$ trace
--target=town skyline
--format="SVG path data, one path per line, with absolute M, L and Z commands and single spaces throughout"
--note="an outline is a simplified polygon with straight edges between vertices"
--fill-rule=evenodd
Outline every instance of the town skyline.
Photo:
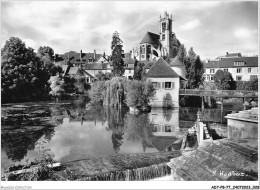
M 11 36 L 19 37 L 29 46 L 37 50 L 41 46 L 49 46 L 53 48 L 56 53 L 61 54 L 70 51 L 74 51 L 93 52 L 94 48 L 99 53 L 111 54 L 110 48 L 113 32 L 118 31 L 123 42 L 123 48 L 126 54 L 143 39 L 142 38 L 147 31 L 159 34 L 159 17 L 166 11 L 174 17 L 173 30 L 180 42 L 184 44 L 187 50 L 192 46 L 196 52 L 203 59 L 213 59 L 228 52 L 240 52 L 244 55 L 251 55 L 258 54 L 258 2 L 221 2 L 217 1 L 211 2 L 190 2 L 170 1 L 160 2 L 156 1 L 147 3 L 147 1 L 138 2 L 134 1 L 122 2 L 109 1 L 107 2 L 76 1 L 66 2 L 62 1 L 50 2 L 31 2 L 25 1 L 11 2 L 3 1 L 1 6 L 2 18 L 2 28 L 1 33 L 2 35 L 1 48 Z

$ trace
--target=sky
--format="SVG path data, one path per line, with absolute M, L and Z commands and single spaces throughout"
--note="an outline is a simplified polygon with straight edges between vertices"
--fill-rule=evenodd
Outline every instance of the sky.
M 111 54 L 110 46 L 112 39 L 112 35 L 116 30 L 123 41 L 123 48 L 125 52 L 129 52 L 132 48 L 137 46 L 148 31 L 159 34 L 159 17 L 166 11 L 173 16 L 173 31 L 182 44 L 188 49 L 192 46 L 196 53 L 203 59 L 213 59 L 224 54 L 228 53 L 240 52 L 244 55 L 251 55 L 258 54 L 258 3 L 245 1 L 235 2 L 207 1 L 38 1 L 34 2 L 30 1 L 1 1 L 1 49 L 10 37 L 18 37 L 28 45 L 36 50 L 41 46 L 49 46 L 53 48 L 55 53 L 61 54 L 69 51 L 84 52 L 93 52 L 95 48 L 97 53 L 102 53 Z

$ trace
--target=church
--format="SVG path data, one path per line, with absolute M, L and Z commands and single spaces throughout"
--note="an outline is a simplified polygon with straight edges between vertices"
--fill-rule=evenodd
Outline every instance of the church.
M 172 32 L 172 15 L 170 16 L 165 10 L 163 17 L 160 16 L 160 32 L 161 33 L 157 34 L 151 32 L 147 32 L 141 41 L 137 48 L 133 48 L 131 52 L 131 58 L 135 58 L 140 61 L 146 61 L 157 60 L 161 57 L 164 57 L 175 58 L 177 54 L 180 43 L 176 36 L 174 32 Z

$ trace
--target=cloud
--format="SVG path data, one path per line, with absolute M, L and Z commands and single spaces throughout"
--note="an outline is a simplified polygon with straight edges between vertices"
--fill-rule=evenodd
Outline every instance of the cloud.
M 234 31 L 234 35 L 236 38 L 245 39 L 251 38 L 253 34 L 254 35 L 258 33 L 258 31 L 256 30 L 250 30 L 245 28 L 242 28 L 238 29 Z
M 194 20 L 193 20 L 187 23 L 182 25 L 178 28 L 181 28 L 179 29 L 185 31 L 194 29 L 200 26 L 201 24 L 200 20 L 196 19 Z

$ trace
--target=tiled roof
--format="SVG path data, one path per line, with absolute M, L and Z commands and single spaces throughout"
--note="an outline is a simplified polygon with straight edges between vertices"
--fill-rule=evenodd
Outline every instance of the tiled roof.
M 76 51 L 70 51 L 72 52 L 68 52 L 63 54 L 58 54 L 55 61 L 56 63 L 60 63 L 60 62 L 64 64 L 66 63 L 67 65 L 68 57 L 69 55 L 69 59 L 71 63 L 77 63 L 80 58 L 80 53 L 74 52 Z M 94 60 L 94 53 L 82 53 L 82 58 L 83 62 L 89 63 L 88 62 L 89 58 L 92 57 Z M 96 54 L 96 56 L 95 61 L 99 59 L 102 55 L 103 54 Z
M 103 70 L 110 69 L 108 67 L 109 63 L 87 63 L 89 64 L 85 64 L 85 70 Z
M 148 32 L 146 34 L 140 43 L 141 44 L 146 43 L 154 45 L 159 46 L 160 43 L 159 38 L 160 40 L 160 35 L 154 33 Z
M 171 59 L 170 65 L 171 67 L 174 66 L 185 66 L 183 62 L 180 61 L 177 57 L 177 55 L 175 58 Z
M 204 63 L 204 68 L 229 68 L 246 67 L 258 67 L 258 57 L 234 57 L 230 58 L 222 58 L 221 60 L 217 61 L 209 61 L 208 63 Z M 245 62 L 245 65 L 243 66 L 236 66 L 235 67 L 234 62 L 238 61 Z
M 157 60 L 153 60 L 149 61 L 140 61 L 145 64 L 144 69 L 149 69 L 153 66 L 156 61 Z
M 131 53 L 125 53 L 125 58 L 130 59 L 131 57 Z
M 147 72 L 146 77 L 149 78 L 176 78 L 180 77 L 170 66 L 166 61 L 161 58 L 151 67 L 151 69 Z

